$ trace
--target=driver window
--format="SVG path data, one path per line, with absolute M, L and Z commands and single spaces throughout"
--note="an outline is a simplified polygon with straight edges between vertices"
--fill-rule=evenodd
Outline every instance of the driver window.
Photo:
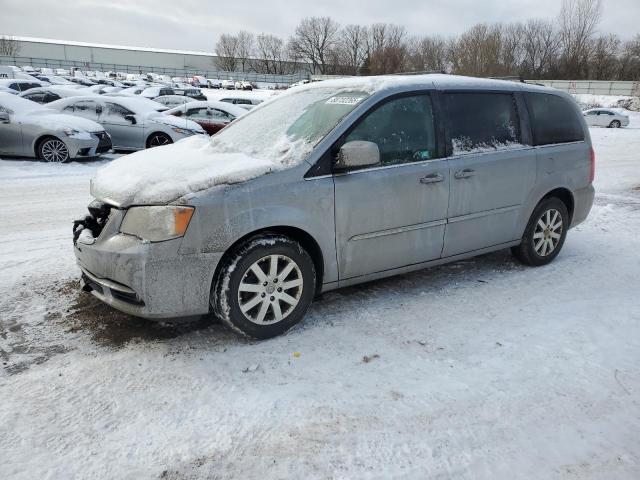
M 437 158 L 436 138 L 431 99 L 428 94 L 400 97 L 389 101 L 378 107 L 367 115 L 346 137 L 345 142 L 360 140 L 374 142 L 380 147 L 381 165 L 401 164 L 427 160 Z
M 191 118 L 204 119 L 208 119 L 207 111 L 207 107 L 200 107 L 202 108 L 197 108 L 189 109 L 187 112 L 187 117 Z
M 106 103 L 106 107 L 105 111 L 107 119 L 121 121 L 125 120 L 125 116 L 133 114 L 129 110 L 119 105 L 112 103 Z
M 92 101 L 80 101 L 70 106 L 75 115 L 80 116 L 91 119 L 95 119 L 97 116 L 96 103 Z

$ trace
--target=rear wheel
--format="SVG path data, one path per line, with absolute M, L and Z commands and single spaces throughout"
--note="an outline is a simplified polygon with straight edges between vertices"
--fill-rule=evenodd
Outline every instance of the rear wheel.
M 514 256 L 527 265 L 540 266 L 550 263 L 559 253 L 564 243 L 569 225 L 569 215 L 565 204 L 557 198 L 551 197 L 540 202 L 532 214 L 524 233 L 521 244 L 511 249 Z
M 64 142 L 55 137 L 49 137 L 41 140 L 37 148 L 38 158 L 39 158 L 45 161 L 53 163 L 60 163 L 67 162 L 70 157 L 68 149 Z
M 233 329 L 245 335 L 260 339 L 267 339 L 284 333 L 301 320 L 309 307 L 315 293 L 315 270 L 313 261 L 304 248 L 297 242 L 281 235 L 267 234 L 252 238 L 234 251 L 225 261 L 214 284 L 212 294 L 212 304 L 215 314 Z
M 620 128 L 621 126 L 621 122 L 618 120 L 614 120 L 610 123 L 609 127 L 612 128 Z
M 147 140 L 146 145 L 147 148 L 151 148 L 159 146 L 167 145 L 173 143 L 172 139 L 167 134 L 160 132 L 152 133 Z

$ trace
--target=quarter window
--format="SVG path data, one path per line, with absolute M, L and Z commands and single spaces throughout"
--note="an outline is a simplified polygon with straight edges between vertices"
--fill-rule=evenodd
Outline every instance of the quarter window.
M 453 154 L 459 155 L 512 148 L 521 144 L 521 134 L 517 110 L 514 96 L 509 93 L 450 93 L 445 95 L 449 116 L 449 133 Z
M 575 110 L 571 104 L 565 99 L 557 95 L 537 93 L 524 93 L 531 118 L 533 138 L 534 145 L 543 145 L 564 143 L 584 140 L 584 132 Z
M 416 95 L 397 98 L 388 101 L 371 112 L 346 136 L 345 142 L 358 140 L 369 141 L 377 144 L 380 151 L 381 165 L 390 165 L 422 161 L 437 158 L 437 146 L 433 113 L 430 95 Z

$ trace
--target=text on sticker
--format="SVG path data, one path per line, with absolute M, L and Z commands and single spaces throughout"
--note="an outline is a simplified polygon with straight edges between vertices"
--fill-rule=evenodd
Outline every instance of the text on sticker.
M 342 96 L 340 97 L 333 97 L 327 100 L 326 103 L 327 104 L 349 105 L 353 105 L 358 103 L 364 98 L 362 97 L 352 97 Z

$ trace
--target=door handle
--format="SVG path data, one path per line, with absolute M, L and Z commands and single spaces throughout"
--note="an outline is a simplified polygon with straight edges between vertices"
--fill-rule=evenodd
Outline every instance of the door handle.
M 434 173 L 421 178 L 420 179 L 420 183 L 423 184 L 429 184 L 441 182 L 444 180 L 444 176 L 442 174 L 438 173 Z
M 454 177 L 457 179 L 462 179 L 471 177 L 476 175 L 476 171 L 472 169 L 466 169 L 459 171 L 455 172 Z

